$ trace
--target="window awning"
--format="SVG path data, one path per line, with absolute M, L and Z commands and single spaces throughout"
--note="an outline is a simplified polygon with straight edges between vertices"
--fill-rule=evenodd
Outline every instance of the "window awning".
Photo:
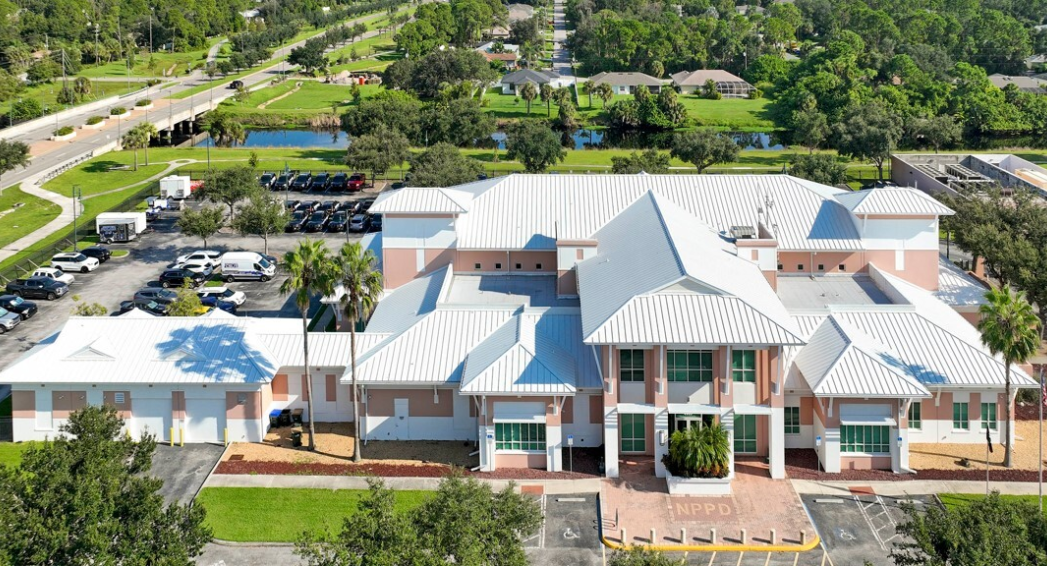
M 616 405 L 618 414 L 656 414 L 661 411 L 652 404 L 626 403 L 620 403 Z
M 494 402 L 494 422 L 525 422 L 546 423 L 546 411 L 545 404 L 541 402 Z
M 892 416 L 892 409 L 890 404 L 842 404 L 840 407 L 840 420 L 842 425 L 896 426 L 896 422 Z
M 672 414 L 708 414 L 719 415 L 723 412 L 719 406 L 715 405 L 688 403 L 667 403 L 667 411 Z

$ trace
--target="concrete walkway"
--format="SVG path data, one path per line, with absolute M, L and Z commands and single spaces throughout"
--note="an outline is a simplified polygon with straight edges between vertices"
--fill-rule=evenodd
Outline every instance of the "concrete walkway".
M 907 495 L 922 495 L 942 493 L 954 493 L 985 494 L 987 484 L 983 481 L 925 480 L 900 481 L 842 481 L 826 482 L 807 480 L 791 480 L 798 494 L 849 496 L 851 487 L 871 487 L 876 494 L 892 497 L 903 497 Z M 1037 495 L 1039 488 L 1036 482 L 989 482 L 989 490 L 1009 495 Z
M 205 483 L 203 487 L 250 487 L 283 488 L 345 489 L 368 489 L 367 478 L 356 476 L 265 475 L 212 474 Z M 594 493 L 600 491 L 600 478 L 573 480 L 507 480 L 478 478 L 489 483 L 498 491 L 510 484 L 543 487 L 545 494 L 561 494 Z M 387 487 L 396 490 L 436 490 L 442 478 L 382 478 Z

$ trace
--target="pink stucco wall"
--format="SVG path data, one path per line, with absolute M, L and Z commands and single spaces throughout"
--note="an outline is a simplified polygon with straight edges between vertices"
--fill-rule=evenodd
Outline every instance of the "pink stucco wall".
M 846 456 L 840 455 L 840 462 L 841 470 L 879 470 L 884 469 L 888 470 L 892 468 L 890 456 Z
M 439 389 L 439 403 L 434 403 L 434 394 L 432 388 L 426 389 L 370 389 L 366 390 L 367 398 L 367 414 L 373 416 L 394 416 L 394 399 L 408 399 L 408 408 L 409 416 L 418 417 L 454 417 L 454 406 L 453 391 L 449 389 Z
M 545 470 L 547 467 L 547 456 L 544 454 L 514 454 L 496 453 L 495 459 L 496 467 L 501 468 L 528 468 Z

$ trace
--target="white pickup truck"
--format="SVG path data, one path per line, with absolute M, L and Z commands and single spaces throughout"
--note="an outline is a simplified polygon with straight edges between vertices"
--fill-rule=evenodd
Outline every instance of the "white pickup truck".
M 65 283 L 68 285 L 73 283 L 75 279 L 74 275 L 63 272 L 60 268 L 46 267 L 42 267 L 36 269 L 29 277 L 49 277 L 57 281 Z

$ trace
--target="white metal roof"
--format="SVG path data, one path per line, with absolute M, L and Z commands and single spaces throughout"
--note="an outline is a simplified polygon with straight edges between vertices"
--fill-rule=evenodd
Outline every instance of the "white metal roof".
M 139 318 L 117 317 L 71 317 L 52 339 L 39 345 L 0 374 L 0 383 L 145 383 L 167 384 L 190 383 L 264 383 L 270 380 L 278 368 L 278 363 L 267 347 L 250 329 L 252 319 L 233 317 L 159 317 Z
M 514 312 L 514 308 L 467 308 L 439 307 L 405 330 L 390 336 L 358 359 L 358 382 L 371 383 L 438 384 L 459 382 L 463 364 L 467 353 L 509 319 Z M 342 381 L 349 380 L 347 374 Z
M 756 265 L 731 253 L 731 246 L 667 197 L 649 191 L 597 232 L 598 254 L 577 265 L 582 311 L 583 335 L 588 344 L 614 343 L 727 344 L 787 344 L 800 343 L 787 312 Z
M 464 394 L 574 395 L 577 376 L 575 360 L 553 340 L 536 331 L 531 321 L 518 314 L 478 345 L 466 358 L 460 390 Z
M 381 193 L 372 206 L 371 211 L 377 213 L 419 213 L 442 214 L 457 214 L 465 212 L 465 208 L 454 199 L 449 196 L 445 189 L 439 188 L 417 188 L 410 187 Z
M 397 333 L 407 329 L 427 314 L 434 310 L 453 276 L 453 267 L 448 265 L 411 281 L 385 295 L 379 302 L 367 325 L 367 331 L 373 333 Z
M 933 295 L 946 304 L 955 307 L 978 307 L 986 302 L 985 295 L 988 290 L 981 282 L 954 264 L 943 256 L 939 256 L 939 288 Z
M 310 367 L 347 367 L 351 365 L 351 334 L 344 332 L 332 332 L 326 333 L 314 332 L 309 334 Z M 302 367 L 304 362 L 303 340 L 300 330 L 294 333 L 259 334 L 258 338 L 268 348 L 279 367 Z M 370 333 L 356 333 L 357 359 L 390 335 L 387 334 Z
M 812 335 L 808 344 L 801 349 L 794 363 L 805 377 L 810 389 L 816 396 L 873 398 L 878 397 L 929 397 L 928 391 L 916 378 L 909 374 L 909 368 L 874 340 L 842 320 L 830 315 Z
M 920 216 L 935 215 L 939 216 L 955 214 L 952 210 L 924 192 L 908 187 L 882 187 L 850 192 L 839 193 L 834 198 L 856 215 L 893 215 Z
M 832 197 L 844 191 L 783 175 L 533 175 L 516 174 L 494 179 L 486 190 L 478 193 L 468 212 L 458 218 L 458 249 L 553 250 L 557 239 L 588 239 L 647 191 L 652 191 L 669 199 L 718 232 L 727 234 L 732 226 L 756 227 L 762 218 L 775 233 L 781 250 L 860 250 L 863 246 L 851 213 Z

